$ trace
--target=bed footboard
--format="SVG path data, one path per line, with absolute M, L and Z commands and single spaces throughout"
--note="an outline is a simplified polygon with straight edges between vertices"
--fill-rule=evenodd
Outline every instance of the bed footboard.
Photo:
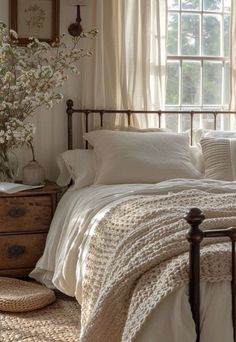
M 236 232 L 236 228 L 234 227 L 226 229 L 206 230 L 202 231 L 199 227 L 205 218 L 203 214 L 200 209 L 196 208 L 192 208 L 184 219 L 189 223 L 190 227 L 186 235 L 186 237 L 190 245 L 189 252 L 189 300 L 193 317 L 195 324 L 197 337 L 196 342 L 200 342 L 200 246 L 201 242 L 204 238 L 223 237 L 228 237 L 231 239 L 232 251 L 232 279 L 231 283 L 232 297 L 232 318 L 234 337 L 234 342 L 236 342 L 236 302 L 235 298 L 236 292 L 236 257 L 235 250 Z

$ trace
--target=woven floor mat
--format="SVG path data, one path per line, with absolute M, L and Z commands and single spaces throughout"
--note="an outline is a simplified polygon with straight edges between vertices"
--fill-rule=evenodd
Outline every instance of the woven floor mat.
M 6 313 L 0 312 L 0 342 L 74 342 L 74 341 L 78 342 L 79 338 L 80 324 L 80 306 L 75 300 L 59 295 L 56 302 L 42 309 L 24 313 Z

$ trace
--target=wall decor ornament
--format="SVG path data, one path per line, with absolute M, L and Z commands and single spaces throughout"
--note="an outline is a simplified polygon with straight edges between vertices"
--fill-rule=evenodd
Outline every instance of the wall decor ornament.
M 40 40 L 51 44 L 56 41 L 59 37 L 59 27 L 60 5 L 60 0 L 9 0 L 10 28 L 18 32 L 18 40 L 20 45 L 26 45 L 29 41 L 28 37 L 34 37 Z
M 68 32 L 73 36 L 79 36 L 83 30 L 83 28 L 81 25 L 81 21 L 80 7 L 83 6 L 88 6 L 87 0 L 74 0 L 70 1 L 70 4 L 77 7 L 77 14 L 76 21 L 71 24 L 70 25 L 68 28 Z

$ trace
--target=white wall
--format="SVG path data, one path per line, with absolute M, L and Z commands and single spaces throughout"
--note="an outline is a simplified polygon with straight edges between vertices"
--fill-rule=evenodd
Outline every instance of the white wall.
M 37 130 L 34 141 L 34 144 L 36 152 L 36 159 L 45 167 L 47 178 L 52 180 L 56 178 L 58 173 L 57 167 L 55 161 L 57 155 L 61 152 L 67 150 L 67 119 L 65 111 L 66 107 L 65 103 L 68 98 L 73 98 L 76 107 L 79 107 L 80 102 L 79 99 L 79 84 L 82 85 L 82 80 L 77 76 L 72 76 L 61 91 L 64 95 L 64 100 L 61 104 L 57 104 L 50 110 L 43 108 L 37 112 L 32 120 L 36 124 Z M 76 10 L 74 6 L 70 6 L 68 0 L 61 0 L 60 8 L 60 29 L 61 33 L 66 32 L 70 23 L 73 22 L 76 16 Z M 8 23 L 8 0 L 0 0 L 0 20 Z M 30 152 L 26 149 L 22 149 L 18 154 L 19 165 L 21 170 L 23 165 L 27 163 L 31 158 Z M 78 124 L 78 132 L 76 141 L 80 145 L 82 141 L 79 121 Z M 83 13 L 84 9 L 82 11 L 83 20 L 87 13 Z M 70 37 L 68 36 L 67 40 L 70 41 Z

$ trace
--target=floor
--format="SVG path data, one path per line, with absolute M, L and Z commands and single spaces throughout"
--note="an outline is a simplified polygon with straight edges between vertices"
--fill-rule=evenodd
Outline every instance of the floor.
M 80 329 L 80 306 L 74 299 L 58 293 L 56 302 L 42 309 L 24 313 L 8 313 L 0 312 L 0 342 L 73 342 L 78 340 Z

